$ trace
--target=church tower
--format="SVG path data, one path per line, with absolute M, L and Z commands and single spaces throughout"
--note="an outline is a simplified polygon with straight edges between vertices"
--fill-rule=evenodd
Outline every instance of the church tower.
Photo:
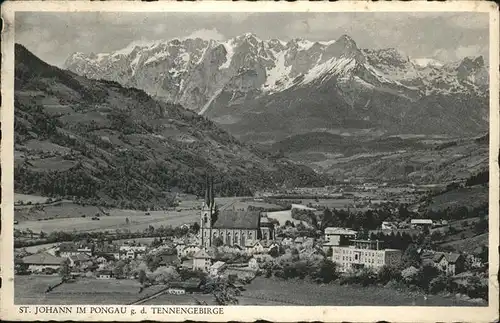
M 206 176 L 205 193 L 205 198 L 202 206 L 200 220 L 200 241 L 202 247 L 210 247 L 212 244 L 212 225 L 214 220 L 214 216 L 216 212 L 214 192 L 213 189 L 213 178 Z

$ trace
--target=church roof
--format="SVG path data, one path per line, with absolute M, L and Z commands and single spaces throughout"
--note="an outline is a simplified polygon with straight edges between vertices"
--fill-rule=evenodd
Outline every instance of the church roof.
M 243 229 L 258 229 L 259 225 L 260 215 L 260 211 L 252 211 L 230 210 L 226 210 L 219 212 L 218 217 L 214 224 L 213 228 Z

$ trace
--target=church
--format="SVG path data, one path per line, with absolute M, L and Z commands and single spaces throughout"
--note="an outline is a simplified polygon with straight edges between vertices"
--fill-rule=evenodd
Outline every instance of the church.
M 260 211 L 236 210 L 232 209 L 219 211 L 216 205 L 213 186 L 213 179 L 207 178 L 206 185 L 205 198 L 202 207 L 200 219 L 200 229 L 199 233 L 200 243 L 202 247 L 208 247 L 220 245 L 228 245 L 230 246 L 237 245 L 244 248 L 248 241 L 268 240 L 269 241 L 275 240 L 275 235 L 274 226 L 267 217 L 262 215 Z

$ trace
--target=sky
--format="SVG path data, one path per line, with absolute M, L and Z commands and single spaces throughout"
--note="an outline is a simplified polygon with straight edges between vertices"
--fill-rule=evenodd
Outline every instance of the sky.
M 159 13 L 100 13 L 96 12 L 78 13 L 18 12 L 16 16 L 16 42 L 22 44 L 43 60 L 53 65 L 63 66 L 65 60 L 74 52 L 93 53 L 105 53 L 123 48 L 132 42 L 163 40 L 186 37 L 190 35 L 207 35 L 222 40 L 250 32 L 265 40 L 275 38 L 287 41 L 294 38 L 300 38 L 316 41 L 334 40 L 344 34 L 349 35 L 361 49 L 395 48 L 412 58 L 433 58 L 444 62 L 455 61 L 467 56 L 483 55 L 487 60 L 488 48 L 488 13 L 411 13 L 407 12 L 393 13 L 175 13 L 171 12 Z

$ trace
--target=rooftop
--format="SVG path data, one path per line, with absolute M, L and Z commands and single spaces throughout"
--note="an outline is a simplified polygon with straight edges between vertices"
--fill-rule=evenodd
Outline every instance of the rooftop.
M 258 229 L 260 222 L 260 211 L 252 211 L 230 210 L 225 210 L 220 212 L 213 226 L 215 228 L 224 228 L 247 229 Z
M 331 227 L 327 227 L 325 230 L 325 234 L 329 234 L 348 235 L 356 235 L 357 233 L 358 232 L 347 228 Z
M 65 259 L 63 258 L 54 256 L 48 253 L 38 253 L 40 254 L 36 254 L 25 257 L 21 261 L 26 264 L 41 265 L 61 265 L 62 263 Z

